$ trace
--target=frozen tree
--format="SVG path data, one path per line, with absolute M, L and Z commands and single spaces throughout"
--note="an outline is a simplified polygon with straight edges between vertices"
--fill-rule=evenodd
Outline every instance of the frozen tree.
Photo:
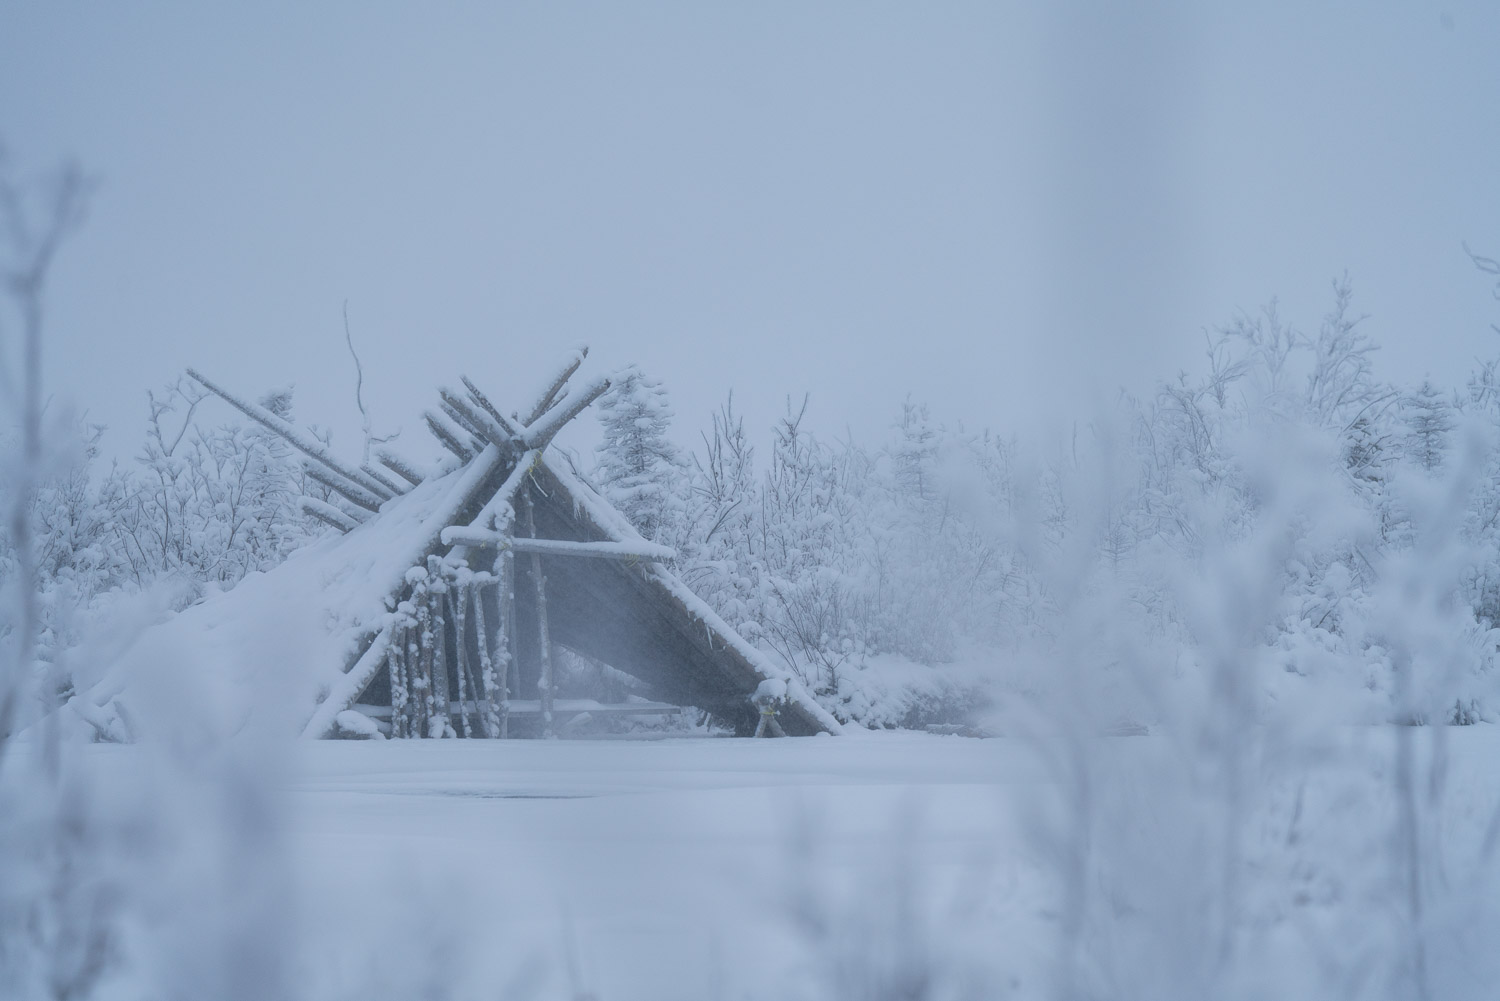
M 128 502 L 115 527 L 118 546 L 138 587 L 170 575 L 188 584 L 187 601 L 196 596 L 204 585 L 231 586 L 249 572 L 272 568 L 309 536 L 311 530 L 296 506 L 301 472 L 283 442 L 263 429 L 235 423 L 205 427 L 195 420 L 206 393 L 185 379 L 178 379 L 159 394 L 151 392 L 146 438 Z M 261 404 L 288 418 L 291 412 L 290 390 L 268 393 Z
M 934 466 L 937 460 L 938 442 L 942 429 L 933 425 L 927 404 L 916 404 L 908 397 L 903 404 L 901 417 L 897 427 L 898 438 L 891 450 L 897 483 L 918 503 L 925 502 L 934 491 Z
M 1424 379 L 1422 384 L 1402 399 L 1402 411 L 1407 430 L 1406 437 L 1406 452 L 1423 470 L 1431 472 L 1439 466 L 1448 447 L 1449 436 L 1455 427 L 1451 405 L 1429 379 Z
M 758 485 L 754 470 L 754 449 L 746 433 L 742 417 L 735 413 L 732 392 L 722 407 L 711 416 L 711 430 L 703 434 L 704 455 L 693 455 L 691 505 L 688 520 L 693 529 L 683 570 L 686 580 L 734 627 L 753 641 L 762 635 L 763 604 L 761 590 L 764 569 L 757 546 L 757 529 L 760 512 Z
M 682 529 L 685 511 L 683 492 L 687 463 L 669 436 L 673 415 L 664 386 L 632 367 L 613 378 L 610 390 L 597 402 L 604 440 L 597 448 L 593 479 L 607 498 L 626 515 L 645 538 L 671 546 Z

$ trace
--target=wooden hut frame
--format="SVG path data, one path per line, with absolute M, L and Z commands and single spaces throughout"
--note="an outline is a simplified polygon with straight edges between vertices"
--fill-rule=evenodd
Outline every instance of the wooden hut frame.
M 554 737 L 560 722 L 554 675 L 554 643 L 623 671 L 643 682 L 653 702 L 645 708 L 698 707 L 744 735 L 753 734 L 764 717 L 752 698 L 765 681 L 786 681 L 787 694 L 772 727 L 790 735 L 837 732 L 840 725 L 787 674 L 739 636 L 663 565 L 676 554 L 644 539 L 572 469 L 566 455 L 550 447 L 557 433 L 610 387 L 603 377 L 569 387 L 587 354 L 576 351 L 525 411 L 506 417 L 468 377 L 462 390 L 440 389 L 438 409 L 424 413 L 428 429 L 457 462 L 423 523 L 423 540 L 402 580 L 391 583 L 386 612 L 359 640 L 337 684 L 330 687 L 305 723 L 305 737 L 333 736 L 354 711 L 372 719 L 392 737 L 511 737 L 522 720 L 527 731 Z M 388 449 L 376 453 L 380 465 L 351 466 L 280 418 L 191 369 L 188 375 L 301 452 L 310 478 L 337 497 L 336 502 L 304 497 L 303 510 L 341 533 L 380 533 L 382 522 L 423 488 L 426 478 L 418 467 Z

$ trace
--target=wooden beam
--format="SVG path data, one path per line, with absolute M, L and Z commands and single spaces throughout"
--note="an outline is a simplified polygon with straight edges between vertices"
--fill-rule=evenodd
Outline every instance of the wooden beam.
M 440 443 L 463 462 L 468 464 L 475 456 L 475 452 L 462 442 L 459 436 L 462 432 L 448 426 L 446 419 L 430 411 L 424 411 L 423 416 L 430 431 Z
M 443 575 L 440 556 L 432 555 L 427 559 L 429 616 L 432 633 L 432 702 L 435 718 L 429 722 L 428 737 L 444 737 L 452 730 L 448 712 L 450 697 L 447 671 L 452 657 L 447 641 L 445 596 L 449 588 Z
M 439 393 L 446 410 L 451 414 L 458 413 L 473 432 L 487 441 L 516 452 L 524 450 L 518 433 L 512 433 L 512 429 L 494 418 L 492 413 L 446 388 L 441 388 Z
M 497 638 L 495 656 L 499 664 L 499 693 L 503 701 L 499 721 L 499 737 L 509 737 L 509 707 L 512 695 L 518 693 L 520 685 L 520 672 L 514 645 L 516 620 L 514 587 L 515 583 L 514 555 L 504 551 L 497 561 L 499 584 L 497 592 Z
M 381 484 L 358 470 L 344 465 L 320 443 L 301 432 L 295 427 L 266 409 L 241 398 L 211 381 L 193 368 L 187 368 L 187 375 L 252 419 L 266 427 L 310 458 L 325 466 L 330 472 L 345 479 L 384 500 L 391 496 Z
M 596 716 L 678 715 L 684 712 L 683 707 L 664 702 L 650 701 L 615 703 L 604 703 L 590 699 L 556 699 L 553 710 L 556 715 L 586 713 Z M 539 700 L 512 700 L 511 713 L 519 717 L 539 716 L 542 712 Z M 373 719 L 380 720 L 390 719 L 393 715 L 390 707 L 368 704 L 354 704 L 351 708 Z M 471 700 L 461 702 L 451 701 L 449 710 L 451 714 L 473 713 L 484 708 Z
M 503 533 L 460 526 L 454 526 L 443 530 L 442 541 L 446 544 L 480 548 L 509 549 L 518 553 L 610 559 L 627 562 L 640 561 L 656 562 L 674 559 L 677 555 L 674 549 L 645 542 L 583 542 L 508 536 Z
M 461 380 L 472 402 L 485 412 L 500 427 L 506 432 L 507 437 L 516 442 L 520 442 L 521 432 L 510 419 L 505 417 L 491 402 L 485 394 L 466 376 L 460 376 Z
M 360 522 L 343 511 L 316 498 L 302 497 L 299 503 L 304 513 L 330 526 L 346 533 L 357 527 Z
M 550 739 L 556 736 L 553 717 L 554 681 L 546 600 L 545 578 L 542 573 L 540 554 L 532 553 L 531 558 L 531 575 L 535 593 L 540 665 L 539 694 L 544 739 Z M 532 499 L 528 490 L 524 494 L 524 502 L 528 535 L 535 537 L 535 526 Z
M 582 364 L 588 353 L 588 346 L 583 346 L 572 354 L 563 367 L 549 384 L 522 422 L 524 426 L 530 426 L 543 416 L 553 405 L 566 383 Z
M 389 469 L 413 486 L 421 485 L 424 478 L 414 467 L 403 458 L 392 451 L 383 449 L 376 452 L 376 458 Z
M 397 482 L 369 464 L 363 464 L 358 468 L 364 473 L 385 487 L 393 496 L 405 493 L 410 488 Z
M 438 405 L 451 422 L 476 441 L 481 443 L 478 447 L 491 443 L 492 438 L 471 422 L 464 412 L 451 404 L 447 398 L 443 397 Z M 503 439 L 499 442 L 503 447 L 506 443 Z
M 351 503 L 372 513 L 378 512 L 381 501 L 379 497 L 311 462 L 303 461 L 303 470 L 308 477 L 343 497 Z
M 524 438 L 527 447 L 533 449 L 544 449 L 562 428 L 601 395 L 609 389 L 610 383 L 607 378 L 601 377 L 570 392 L 546 415 L 527 428 Z

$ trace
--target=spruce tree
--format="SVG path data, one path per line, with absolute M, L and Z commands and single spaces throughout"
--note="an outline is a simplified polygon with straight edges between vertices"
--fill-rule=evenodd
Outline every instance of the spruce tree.
M 670 545 L 675 542 L 685 509 L 683 497 L 687 466 L 679 450 L 668 436 L 673 415 L 664 386 L 632 366 L 613 379 L 610 391 L 599 400 L 598 411 L 605 439 L 597 448 L 594 480 L 604 494 L 648 540 Z

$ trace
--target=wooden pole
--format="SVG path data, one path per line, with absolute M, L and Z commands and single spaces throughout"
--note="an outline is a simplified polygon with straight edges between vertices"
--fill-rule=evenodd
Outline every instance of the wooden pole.
M 504 416 L 489 400 L 487 396 L 466 376 L 461 376 L 461 380 L 471 400 L 491 418 L 507 439 L 517 444 L 520 440 L 520 432 L 511 421 Z
M 447 425 L 447 419 L 430 411 L 424 411 L 423 416 L 429 430 L 440 443 L 463 462 L 468 464 L 475 456 L 475 452 L 462 442 L 458 435 L 466 433 Z
M 413 690 L 416 695 L 415 711 L 419 721 L 414 727 L 414 736 L 432 736 L 431 723 L 435 710 L 432 688 L 433 637 L 430 605 L 427 599 L 427 582 L 421 581 L 414 586 L 412 600 L 416 610 L 419 656 Z
M 355 484 L 343 480 L 308 460 L 302 462 L 304 471 L 309 478 L 338 494 L 355 505 L 373 513 L 378 512 L 382 499 Z
M 469 720 L 465 705 L 468 677 L 468 658 L 467 653 L 466 616 L 469 586 L 465 584 L 457 584 L 449 589 L 449 603 L 455 628 L 455 678 L 459 708 L 458 719 L 459 736 L 466 738 L 470 736 Z M 478 694 L 477 689 L 474 695 L 477 701 Z
M 585 346 L 575 351 L 544 391 L 522 422 L 524 426 L 529 426 L 545 414 L 554 404 L 558 394 L 581 365 L 588 353 L 588 348 Z
M 390 450 L 378 450 L 375 457 L 389 469 L 414 486 L 420 485 L 423 481 L 422 475 L 403 458 Z
M 365 463 L 359 467 L 360 471 L 389 490 L 393 496 L 407 492 L 410 488 L 393 480 L 369 463 Z
M 487 737 L 498 736 L 492 729 L 484 694 L 486 690 L 481 684 L 480 664 L 473 658 L 468 656 L 466 648 L 465 670 L 467 682 L 475 707 L 471 736 L 476 730 Z M 471 602 L 474 609 L 474 631 L 476 639 L 476 650 L 481 657 L 485 654 L 486 637 L 483 632 L 482 599 L 482 585 L 475 581 L 466 588 L 464 598 L 466 610 Z
M 532 552 L 530 566 L 535 592 L 540 670 L 538 686 L 544 738 L 552 740 L 556 736 L 553 723 L 554 683 L 546 599 L 545 579 L 542 574 L 541 556 Z M 534 506 L 529 490 L 524 493 L 527 532 L 530 537 L 536 538 Z
M 486 621 L 482 589 L 476 588 L 474 593 L 476 638 L 479 661 L 480 676 L 483 684 L 485 703 L 482 713 L 483 728 L 487 737 L 496 738 L 501 736 L 500 720 L 505 698 L 501 687 L 503 680 L 497 678 L 491 651 L 491 637 Z
M 609 380 L 602 377 L 571 391 L 555 404 L 553 408 L 528 427 L 522 438 L 529 449 L 541 450 L 546 447 L 561 429 L 611 387 Z
M 515 651 L 515 571 L 513 554 L 507 551 L 500 555 L 500 585 L 497 591 L 497 612 L 499 620 L 499 632 L 496 653 L 499 660 L 499 670 L 501 689 L 503 694 L 502 713 L 499 723 L 501 738 L 508 738 L 510 694 L 519 694 L 519 667 Z
M 414 617 L 405 629 L 406 641 L 406 652 L 403 662 L 406 680 L 407 698 L 406 708 L 407 718 L 404 731 L 408 738 L 421 737 L 420 716 L 424 710 L 420 677 L 421 636 Z
M 343 511 L 322 501 L 309 497 L 301 497 L 300 502 L 301 510 L 306 514 L 346 534 L 361 523 Z
M 187 375 L 246 415 L 269 429 L 310 458 L 320 463 L 332 472 L 384 500 L 391 496 L 382 485 L 359 471 L 345 465 L 332 455 L 322 444 L 264 408 L 239 397 L 206 378 L 193 368 L 187 368 Z
M 407 737 L 406 726 L 408 695 L 406 687 L 405 665 L 406 633 L 405 627 L 396 627 L 394 631 L 391 644 L 387 653 L 390 681 L 392 714 L 391 723 L 392 728 L 391 737 L 395 739 Z
M 444 599 L 448 589 L 439 557 L 430 555 L 427 562 L 429 586 L 428 597 L 433 632 L 432 655 L 432 695 L 433 707 L 428 736 L 433 737 L 445 737 L 451 729 L 448 717 L 450 703 L 448 678 L 449 652 L 447 646 L 447 635 L 444 611 Z

